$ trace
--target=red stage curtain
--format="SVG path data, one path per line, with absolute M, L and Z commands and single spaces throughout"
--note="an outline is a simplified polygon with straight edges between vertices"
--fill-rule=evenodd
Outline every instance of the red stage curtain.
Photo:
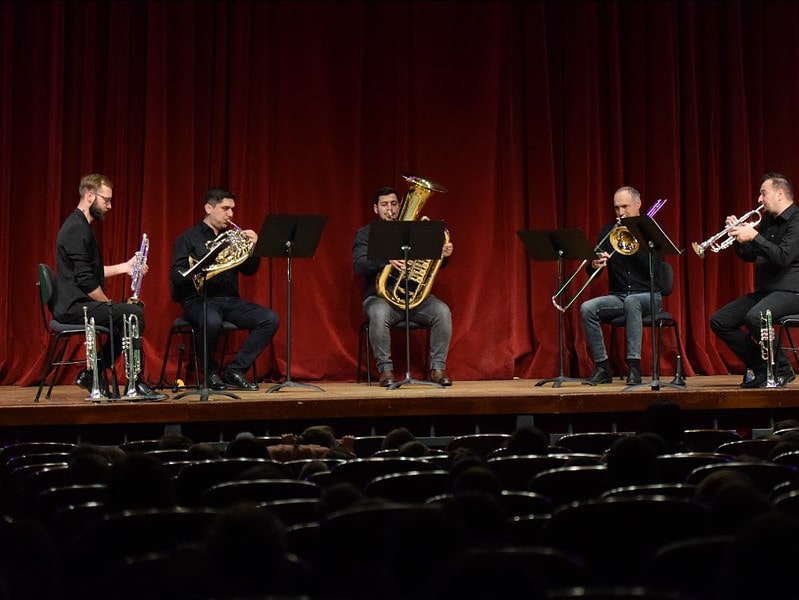
M 399 172 L 419 174 L 449 188 L 428 201 L 424 214 L 447 222 L 456 249 L 451 264 L 437 276 L 434 293 L 451 305 L 455 324 L 448 369 L 455 380 L 552 377 L 558 370 L 557 313 L 549 301 L 557 286 L 557 264 L 531 261 L 516 234 L 517 230 L 580 227 L 593 243 L 601 227 L 612 219 L 612 193 L 623 184 L 640 189 L 647 208 L 659 198 L 669 198 L 656 219 L 686 253 L 668 259 L 675 267 L 676 287 L 666 306 L 681 321 L 689 374 L 739 372 L 740 364 L 710 333 L 707 320 L 716 308 L 751 289 L 753 272 L 729 251 L 700 260 L 689 248 L 722 228 L 726 214 L 742 214 L 755 206 L 761 174 L 778 170 L 799 182 L 799 4 L 782 2 L 711 2 L 3 2 L 0 6 L 0 192 L 4 199 L 0 224 L 0 286 L 0 384 L 32 384 L 40 374 L 46 341 L 40 325 L 34 283 L 37 262 L 54 262 L 54 238 L 63 219 L 76 206 L 78 181 L 85 172 L 104 172 L 116 182 L 112 212 L 95 228 L 108 264 L 129 259 L 146 232 L 152 240 L 145 284 L 147 376 L 155 377 L 169 325 L 180 309 L 169 300 L 168 271 L 175 236 L 202 218 L 202 195 L 209 186 L 225 185 L 238 195 L 235 222 L 258 230 L 265 214 L 303 213 L 329 216 L 316 257 L 293 262 L 292 377 L 304 380 L 348 381 L 354 378 L 362 285 L 352 271 L 350 250 L 354 230 L 372 218 L 372 193 L 384 184 L 406 189 Z M 286 263 L 269 258 L 258 275 L 242 283 L 243 293 L 286 316 Z M 591 369 L 575 305 L 565 317 L 566 374 L 587 376 Z M 260 373 L 285 374 L 286 322 L 271 349 L 258 360 Z M 108 283 L 111 297 L 125 297 L 129 280 L 117 277 Z M 605 291 L 604 276 L 585 293 L 592 295 Z M 567 260 L 566 275 L 578 265 Z

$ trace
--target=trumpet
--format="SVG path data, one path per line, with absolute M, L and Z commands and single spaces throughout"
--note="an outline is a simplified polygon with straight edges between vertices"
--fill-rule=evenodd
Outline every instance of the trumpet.
M 142 370 L 141 343 L 138 318 L 134 313 L 130 315 L 123 315 L 123 333 L 122 344 L 127 382 L 127 389 L 124 397 L 128 400 L 137 400 L 141 398 L 136 389 L 136 382 Z
M 758 225 L 762 219 L 763 204 L 748 212 L 705 241 L 701 243 L 693 242 L 692 246 L 697 255 L 703 259 L 705 252 L 708 248 L 715 253 L 727 248 L 732 245 L 735 239 L 728 234 L 733 228 L 747 224 L 754 226 Z M 749 222 L 749 218 L 756 218 L 755 221 Z M 726 238 L 720 243 L 717 241 L 726 236 Z
M 608 259 L 616 253 L 628 256 L 635 254 L 638 250 L 640 244 L 637 238 L 631 233 L 629 229 L 621 224 L 623 217 L 620 217 L 615 225 L 598 243 L 594 249 L 595 254 L 601 252 L 603 244 L 608 240 L 614 250 L 609 254 Z M 551 298 L 552 303 L 562 314 L 571 306 L 602 270 L 604 265 L 593 271 L 588 279 L 583 285 L 565 305 L 559 304 L 558 299 L 571 282 L 588 263 L 588 259 L 584 259 L 574 272 L 569 278 Z M 659 199 L 645 215 L 651 218 L 667 203 L 667 199 Z
M 775 379 L 775 349 L 774 347 L 775 337 L 772 319 L 772 313 L 770 309 L 766 309 L 765 317 L 762 312 L 759 314 L 761 335 L 760 342 L 761 356 L 766 364 L 766 378 L 765 387 L 770 388 L 779 387 L 779 383 Z
M 97 336 L 94 316 L 88 319 L 88 309 L 84 305 L 83 310 L 84 314 L 85 334 L 86 364 L 86 369 L 92 372 L 92 389 L 87 399 L 93 402 L 98 402 L 109 399 L 100 391 L 99 384 L 99 364 L 97 352 Z

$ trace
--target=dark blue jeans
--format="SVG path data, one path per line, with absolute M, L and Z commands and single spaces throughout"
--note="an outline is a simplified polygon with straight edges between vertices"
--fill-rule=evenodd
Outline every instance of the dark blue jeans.
M 255 303 L 249 302 L 237 297 L 209 297 L 207 301 L 207 352 L 209 373 L 217 372 L 218 363 L 215 357 L 218 340 L 225 320 L 241 328 L 249 330 L 249 334 L 232 362 L 228 365 L 229 369 L 244 371 L 250 368 L 257 357 L 272 340 L 279 326 L 279 318 L 274 311 Z M 184 317 L 194 327 L 197 337 L 198 351 L 202 354 L 203 328 L 203 303 L 200 297 L 189 300 L 183 305 Z

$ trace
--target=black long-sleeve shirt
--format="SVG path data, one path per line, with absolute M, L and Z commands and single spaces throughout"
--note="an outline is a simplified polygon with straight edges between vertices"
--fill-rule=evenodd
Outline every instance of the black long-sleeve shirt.
M 750 242 L 733 244 L 735 251 L 744 261 L 755 263 L 755 289 L 762 292 L 783 291 L 799 292 L 799 207 L 792 203 L 778 216 L 764 215 L 758 227 L 758 235 Z
M 173 259 L 170 271 L 170 288 L 172 300 L 176 302 L 183 303 L 195 297 L 199 297 L 191 277 L 185 278 L 179 274 L 189 269 L 189 256 L 199 259 L 209 252 L 207 242 L 214 240 L 217 236 L 213 229 L 202 220 L 199 224 L 183 232 L 177 239 L 173 248 Z M 239 286 L 238 277 L 239 273 L 246 275 L 254 275 L 260 267 L 260 257 L 251 256 L 239 266 L 221 272 L 206 280 L 205 285 L 207 297 L 239 297 Z
M 79 209 L 75 209 L 64 221 L 57 236 L 56 245 L 56 275 L 55 296 L 53 302 L 53 315 L 56 319 L 68 322 L 83 320 L 82 308 L 86 303 L 96 302 L 87 295 L 104 284 L 104 265 L 93 229 L 85 216 Z

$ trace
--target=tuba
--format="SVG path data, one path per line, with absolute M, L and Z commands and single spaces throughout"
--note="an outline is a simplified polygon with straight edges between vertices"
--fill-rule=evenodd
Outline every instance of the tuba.
M 409 274 L 407 284 L 408 308 L 412 309 L 420 304 L 431 292 L 433 281 L 442 262 L 441 258 L 433 259 L 408 261 L 408 268 Z M 419 214 L 428 198 L 435 192 L 446 193 L 446 189 L 436 183 L 411 175 L 401 176 L 412 185 L 406 193 L 397 221 L 413 221 L 419 219 Z M 395 268 L 388 264 L 383 269 L 376 280 L 376 288 L 379 295 L 395 306 L 404 309 L 406 301 L 406 279 L 404 271 Z M 445 230 L 444 244 L 449 242 L 449 233 Z
M 253 254 L 254 244 L 244 233 L 241 228 L 229 220 L 229 224 L 232 228 L 222 232 L 214 239 L 206 243 L 209 252 L 221 244 L 226 244 L 225 248 L 220 252 L 215 261 L 204 270 L 204 274 L 198 274 L 194 276 L 193 281 L 198 293 L 202 288 L 204 280 L 209 279 L 218 274 L 242 264 Z M 189 264 L 190 268 L 198 261 L 195 257 L 189 256 Z

